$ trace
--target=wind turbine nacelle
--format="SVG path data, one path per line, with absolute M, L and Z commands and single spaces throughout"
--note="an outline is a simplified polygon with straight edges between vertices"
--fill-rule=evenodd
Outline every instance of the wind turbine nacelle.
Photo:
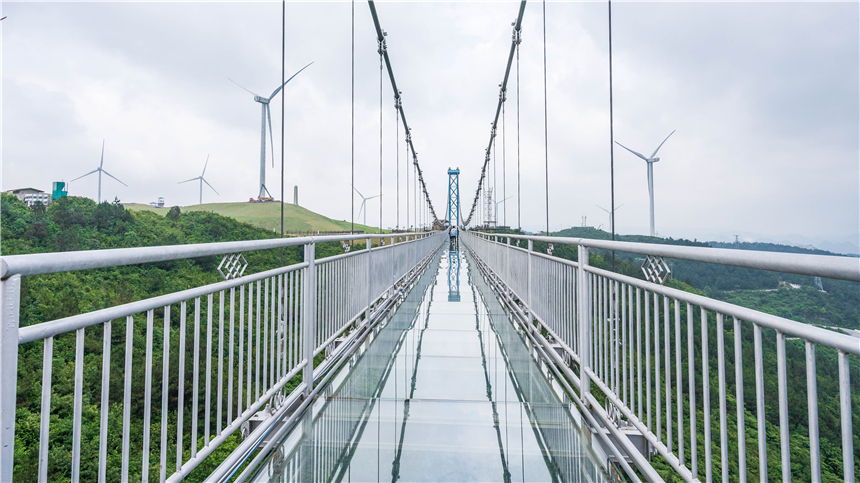
M 652 158 L 647 162 L 651 163 L 655 163 L 660 161 L 660 159 L 659 157 L 656 157 Z
M 266 98 L 259 96 L 255 96 L 254 99 L 257 103 L 258 102 L 265 104 L 268 104 L 269 102 L 270 101 Z

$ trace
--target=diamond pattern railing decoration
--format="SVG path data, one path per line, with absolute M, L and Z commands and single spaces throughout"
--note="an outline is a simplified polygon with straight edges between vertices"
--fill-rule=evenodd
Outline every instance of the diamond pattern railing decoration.
M 238 254 L 225 255 L 218 267 L 218 271 L 225 280 L 230 280 L 242 276 L 248 264 L 242 253 L 236 253 Z
M 670 269 L 663 257 L 648 255 L 644 261 L 641 268 L 647 280 L 653 283 L 658 283 L 662 285 L 671 273 Z

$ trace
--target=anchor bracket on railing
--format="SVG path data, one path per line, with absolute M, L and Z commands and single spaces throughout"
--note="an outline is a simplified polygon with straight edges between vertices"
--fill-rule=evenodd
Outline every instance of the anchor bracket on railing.
M 218 271 L 225 280 L 229 280 L 240 277 L 242 276 L 248 264 L 242 253 L 225 255 L 222 260 L 217 269 Z

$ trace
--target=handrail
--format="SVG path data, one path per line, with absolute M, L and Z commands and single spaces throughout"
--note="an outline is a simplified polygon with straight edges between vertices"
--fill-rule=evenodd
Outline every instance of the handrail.
M 0 279 L 5 279 L 13 275 L 27 276 L 81 270 L 167 261 L 188 258 L 193 258 L 304 245 L 314 243 L 376 239 L 405 236 L 433 234 L 435 232 L 416 232 L 404 234 L 378 234 L 306 237 L 197 244 L 99 250 L 45 253 L 4 256 L 0 258 Z
M 796 274 L 860 282 L 860 258 L 835 256 L 725 249 L 614 241 L 583 238 L 555 237 L 498 234 L 479 232 L 472 233 L 489 237 L 494 236 L 561 244 L 578 245 L 587 247 L 702 262 Z
M 598 390 L 619 419 L 631 424 L 682 479 L 690 482 L 713 479 L 738 479 L 747 473 L 747 460 L 757 455 L 760 479 L 768 480 L 768 446 L 774 444 L 766 425 L 778 426 L 782 479 L 792 478 L 788 393 L 803 381 L 790 380 L 786 340 L 798 338 L 805 352 L 809 461 L 812 481 L 821 481 L 820 425 L 825 422 L 829 438 L 841 438 L 843 479 L 854 482 L 854 461 L 850 367 L 849 359 L 860 356 L 859 338 L 590 266 L 589 248 L 608 249 L 689 260 L 858 281 L 858 260 L 847 257 L 791 254 L 673 246 L 573 238 L 491 234 L 463 230 L 460 241 L 485 267 L 500 297 L 515 300 L 514 307 L 525 315 L 529 327 L 543 328 L 579 368 L 579 396 L 597 406 L 604 405 L 590 393 Z M 828 386 L 838 378 L 837 390 L 838 406 L 838 418 L 819 419 L 817 380 L 824 375 L 816 369 L 816 345 L 834 350 L 823 357 L 829 367 L 838 366 L 838 374 L 830 373 Z M 534 241 L 577 245 L 579 261 L 575 267 L 570 261 L 533 251 Z M 758 449 L 745 446 L 748 413 L 755 413 Z M 752 352 L 755 391 L 745 397 L 744 365 Z M 730 423 L 740 438 L 735 462 L 729 462 Z M 494 241 L 498 237 L 529 240 L 528 249 Z M 775 384 L 778 393 L 766 389 L 765 374 Z M 764 403 L 766 399 L 778 398 L 778 411 Z M 728 359 L 734 367 L 734 377 L 726 378 Z M 736 406 L 736 421 L 731 421 L 730 405 Z M 706 423 L 702 429 L 696 422 L 702 412 Z M 718 395 L 710 393 L 711 382 L 717 382 Z M 719 460 L 712 456 L 712 448 L 720 450 Z

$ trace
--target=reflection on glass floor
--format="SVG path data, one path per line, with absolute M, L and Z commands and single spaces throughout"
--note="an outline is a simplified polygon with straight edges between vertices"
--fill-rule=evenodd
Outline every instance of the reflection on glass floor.
M 307 482 L 422 481 L 456 482 L 467 481 L 607 481 L 605 468 L 581 434 L 579 418 L 569 403 L 563 403 L 491 292 L 463 252 L 442 252 L 394 315 L 319 398 L 257 476 L 255 481 Z

